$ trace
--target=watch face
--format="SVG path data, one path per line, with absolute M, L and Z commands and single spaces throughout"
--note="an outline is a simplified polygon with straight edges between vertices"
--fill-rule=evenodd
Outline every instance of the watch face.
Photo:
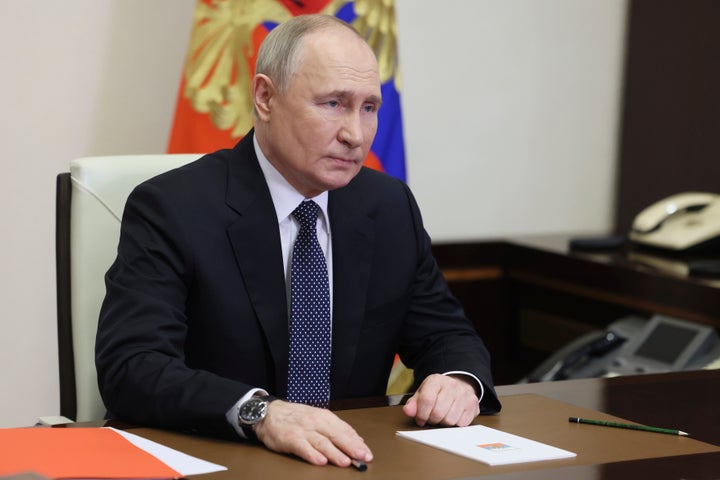
M 266 399 L 260 398 L 251 398 L 240 406 L 239 413 L 239 419 L 241 423 L 249 425 L 254 424 L 263 419 L 266 413 L 268 403 Z

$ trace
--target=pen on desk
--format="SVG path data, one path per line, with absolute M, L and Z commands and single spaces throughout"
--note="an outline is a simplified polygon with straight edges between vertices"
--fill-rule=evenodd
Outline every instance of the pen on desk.
M 640 425 L 628 424 L 605 421 L 596 420 L 573 417 L 569 417 L 569 422 L 603 426 L 638 430 L 659 433 L 683 436 L 688 436 L 688 433 L 678 430 L 654 427 Z
M 358 470 L 362 472 L 363 472 L 367 470 L 367 464 L 361 460 L 355 459 L 351 459 L 351 465 Z

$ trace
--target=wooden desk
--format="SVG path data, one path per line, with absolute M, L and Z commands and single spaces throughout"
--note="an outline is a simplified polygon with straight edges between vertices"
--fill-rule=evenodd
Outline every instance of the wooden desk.
M 666 480 L 690 479 L 697 480 L 716 480 L 720 458 L 720 453 L 702 454 L 614 463 L 607 464 L 557 468 L 516 473 L 483 476 L 482 480 L 580 480 L 584 479 L 603 480 L 635 480 L 639 479 Z
M 720 409 L 716 408 L 720 400 L 720 371 L 695 371 L 656 375 L 651 375 L 605 379 L 590 379 L 505 386 L 497 388 L 501 395 L 510 395 L 531 392 L 559 399 L 588 408 L 597 409 L 647 425 L 680 425 L 696 439 L 720 446 Z M 641 478 L 656 480 L 676 480 L 682 478 L 690 478 L 698 480 L 717 480 L 720 470 L 720 452 L 616 462 L 603 464 L 551 468 L 512 474 L 494 474 L 485 478 L 489 480 L 564 480 L 590 479 L 634 480 Z
M 396 430 L 417 428 L 403 416 L 399 406 L 342 410 L 337 413 L 352 424 L 366 440 L 373 450 L 376 458 L 365 473 L 330 466 L 314 467 L 294 458 L 273 453 L 260 446 L 204 438 L 153 429 L 137 428 L 130 431 L 190 454 L 229 467 L 229 471 L 196 477 L 208 480 L 244 478 L 341 479 L 375 478 L 390 479 L 410 478 L 414 480 L 476 477 L 490 475 L 496 478 L 556 478 L 637 479 L 639 471 L 659 473 L 645 477 L 655 479 L 678 478 L 716 479 L 720 448 L 705 442 L 720 444 L 720 412 L 716 407 L 720 401 L 720 370 L 606 379 L 595 379 L 499 387 L 505 409 L 499 416 L 481 417 L 476 422 L 573 451 L 579 455 L 573 459 L 492 467 L 394 436 Z M 691 432 L 692 438 L 567 423 L 567 417 L 572 415 L 615 420 L 619 415 L 627 420 L 659 426 L 676 427 Z M 593 412 L 599 406 L 608 413 Z M 673 477 L 661 476 L 669 472 L 677 472 Z M 377 404 L 378 398 L 367 401 Z
M 720 279 L 688 275 L 687 263 L 701 257 L 682 255 L 665 255 L 629 245 L 616 250 L 601 252 L 572 251 L 569 246 L 570 235 L 549 236 L 456 244 L 433 245 L 434 254 L 448 281 L 451 289 L 461 302 L 486 343 L 493 358 L 493 371 L 497 385 L 514 383 L 527 374 L 545 358 L 571 340 L 589 331 L 599 329 L 626 315 L 650 316 L 659 313 L 720 328 Z
M 517 282 L 535 285 L 638 312 L 660 313 L 718 327 L 720 323 L 720 278 L 691 275 L 688 271 L 688 264 L 694 260 L 720 257 L 674 254 L 666 254 L 628 244 L 616 250 L 590 252 L 570 249 L 570 236 L 548 236 L 546 237 L 520 238 L 508 241 L 510 253 L 506 258 L 505 267 L 508 275 Z
M 531 393 L 559 400 L 586 408 L 600 411 L 646 425 L 657 426 L 675 426 L 679 429 L 691 433 L 692 438 L 720 446 L 720 370 L 701 370 L 696 371 L 608 378 L 598 378 L 501 386 L 496 389 L 501 396 Z

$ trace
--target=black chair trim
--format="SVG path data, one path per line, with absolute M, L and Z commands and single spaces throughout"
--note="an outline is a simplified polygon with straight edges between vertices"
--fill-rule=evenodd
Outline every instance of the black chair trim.
M 76 421 L 77 409 L 77 402 L 74 361 L 74 353 L 72 337 L 70 250 L 70 216 L 71 194 L 71 177 L 69 172 L 58 174 L 56 185 L 56 279 L 58 343 L 60 390 L 60 414 Z

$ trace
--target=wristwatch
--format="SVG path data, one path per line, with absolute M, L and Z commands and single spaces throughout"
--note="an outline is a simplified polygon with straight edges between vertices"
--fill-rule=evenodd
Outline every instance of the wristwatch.
M 268 404 L 277 398 L 269 395 L 265 395 L 263 396 L 255 396 L 250 398 L 240 405 L 238 412 L 238 421 L 239 425 L 247 436 L 252 439 L 256 438 L 253 426 L 266 417 Z

